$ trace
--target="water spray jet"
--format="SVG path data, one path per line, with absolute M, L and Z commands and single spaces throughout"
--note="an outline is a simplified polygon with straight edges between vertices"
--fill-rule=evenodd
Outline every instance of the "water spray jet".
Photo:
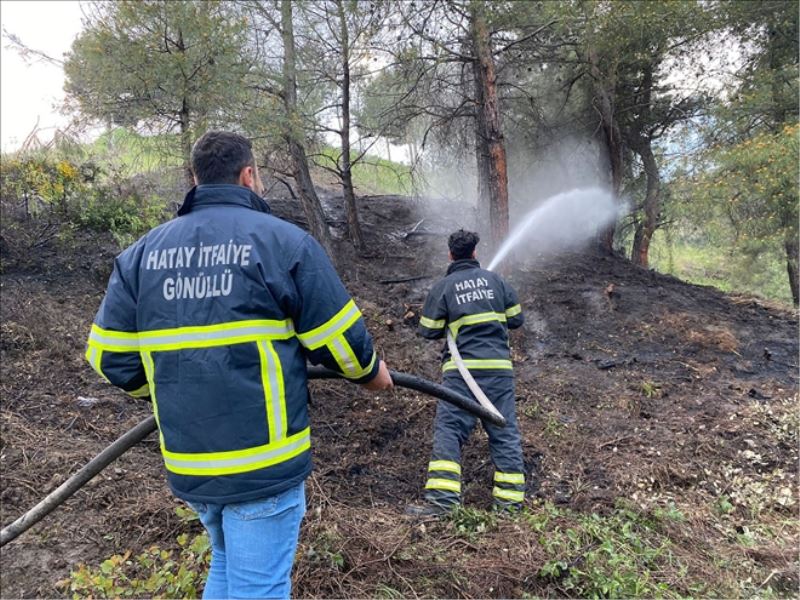
M 536 251 L 552 254 L 577 246 L 595 236 L 597 231 L 615 222 L 625 211 L 625 207 L 615 202 L 611 194 L 599 188 L 583 188 L 563 192 L 550 197 L 527 213 L 502 244 L 487 267 L 490 271 L 494 270 L 516 245 L 525 240 L 535 240 L 537 246 Z

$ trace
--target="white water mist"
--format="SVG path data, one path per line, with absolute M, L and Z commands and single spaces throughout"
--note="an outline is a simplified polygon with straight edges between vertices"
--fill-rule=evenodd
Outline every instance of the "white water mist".
M 524 244 L 526 254 L 542 253 L 549 254 L 571 249 L 581 245 L 596 235 L 599 231 L 617 220 L 626 209 L 617 204 L 611 194 L 599 188 L 587 188 L 567 191 L 552 196 L 526 214 L 520 222 L 511 232 L 489 264 L 488 270 L 493 270 L 508 254 L 517 245 Z

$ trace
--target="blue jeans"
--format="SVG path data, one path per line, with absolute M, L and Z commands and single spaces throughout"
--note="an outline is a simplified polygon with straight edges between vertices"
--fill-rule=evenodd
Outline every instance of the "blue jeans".
M 304 482 L 274 496 L 252 501 L 228 504 L 190 503 L 208 532 L 211 544 L 211 564 L 203 595 L 203 599 L 238 598 L 289 598 L 291 590 L 291 573 L 299 534 L 300 524 L 306 510 Z

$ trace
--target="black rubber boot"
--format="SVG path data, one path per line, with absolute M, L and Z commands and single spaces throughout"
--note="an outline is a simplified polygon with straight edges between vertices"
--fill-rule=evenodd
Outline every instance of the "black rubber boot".
M 406 515 L 422 518 L 441 518 L 447 516 L 457 504 L 450 505 L 446 505 L 430 502 L 426 502 L 426 503 L 419 505 L 412 504 L 407 506 L 405 510 Z
M 517 514 L 522 510 L 522 503 L 515 503 L 495 502 L 493 505 L 493 511 L 502 515 L 509 515 L 509 516 Z

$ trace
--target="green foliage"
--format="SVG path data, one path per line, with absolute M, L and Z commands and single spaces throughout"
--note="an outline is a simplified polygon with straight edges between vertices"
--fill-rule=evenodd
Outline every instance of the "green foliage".
M 354 184 L 358 190 L 368 193 L 385 194 L 409 194 L 412 190 L 411 172 L 409 166 L 372 156 L 366 156 L 353 167 L 353 174 Z
M 655 519 L 663 521 L 682 522 L 686 521 L 686 518 L 682 511 L 671 501 L 666 508 L 659 507 L 655 507 L 652 511 L 653 516 Z
M 548 503 L 539 514 L 528 513 L 523 519 L 532 529 L 540 534 L 539 540 L 548 558 L 538 573 L 541 577 L 551 579 L 565 595 L 572 597 L 598 598 L 609 597 L 676 597 L 680 595 L 665 582 L 659 579 L 659 573 L 665 565 L 674 566 L 677 560 L 670 550 L 671 543 L 645 515 L 620 506 L 609 515 L 585 514 L 557 509 Z
M 117 127 L 102 134 L 93 142 L 83 149 L 83 153 L 96 157 L 97 162 L 114 169 L 123 177 L 131 177 L 143 173 L 155 171 L 170 167 L 177 167 L 181 165 L 180 156 L 180 141 L 178 136 L 172 134 L 150 135 L 141 135 L 132 130 L 121 127 Z
M 110 231 L 115 237 L 120 247 L 126 247 L 142 235 L 160 223 L 164 217 L 164 205 L 161 200 L 153 196 L 142 197 L 135 190 L 119 195 L 103 190 L 104 193 L 96 193 L 89 196 L 85 202 L 83 210 L 76 219 L 78 224 L 88 229 L 96 231 Z
M 24 203 L 26 212 L 33 217 L 48 207 L 55 207 L 65 216 L 69 213 L 70 207 L 85 191 L 87 183 L 91 182 L 96 174 L 96 166 L 92 164 L 78 165 L 66 160 L 61 160 L 42 154 L 26 156 L 6 156 L 0 163 L 0 194 L 5 202 L 20 201 Z
M 469 507 L 458 505 L 448 514 L 448 519 L 454 528 L 457 534 L 468 539 L 474 540 L 480 535 L 495 528 L 497 523 L 497 515 L 491 512 Z
M 210 545 L 207 535 L 203 533 L 192 537 L 183 533 L 177 537 L 178 550 L 168 550 L 156 545 L 133 557 L 131 551 L 112 556 L 95 568 L 82 564 L 71 572 L 69 579 L 61 582 L 59 587 L 68 589 L 75 599 L 90 597 L 101 598 L 196 598 L 210 562 Z
M 750 293 L 787 303 L 791 302 L 791 294 L 787 283 L 785 254 L 782 248 L 774 244 L 757 244 L 754 239 L 746 246 L 734 245 L 735 235 L 725 221 L 706 218 L 699 222 L 691 222 L 683 219 L 670 230 L 657 230 L 651 248 L 651 267 L 662 273 L 667 273 L 689 282 L 700 285 L 710 285 L 726 292 Z
M 730 498 L 726 495 L 721 495 L 717 501 L 714 507 L 717 513 L 721 515 L 727 514 L 731 512 L 735 509 L 734 505 L 731 503 Z
M 657 383 L 649 381 L 643 381 L 641 384 L 641 392 L 645 397 L 650 398 L 659 397 L 661 394 L 661 385 Z
M 672 222 L 669 229 L 656 233 L 651 250 L 652 265 L 657 269 L 696 283 L 716 286 L 726 291 L 746 291 L 787 302 L 792 300 L 787 278 L 786 261 L 794 252 L 790 245 L 798 239 L 798 212 L 797 191 L 800 184 L 797 167 L 800 156 L 798 141 L 800 126 L 796 123 L 783 125 L 778 132 L 763 131 L 736 143 L 716 145 L 702 154 L 701 161 L 693 160 L 693 171 L 678 171 L 669 185 L 674 200 L 667 209 Z
M 758 244 L 770 239 L 784 240 L 798 237 L 798 208 L 797 195 L 800 178 L 797 167 L 800 154 L 798 147 L 799 124 L 786 124 L 779 132 L 764 132 L 733 146 L 711 149 L 710 160 L 713 165 L 712 169 L 697 180 L 700 195 L 706 195 L 722 207 L 735 229 L 736 242 L 746 246 L 754 241 Z
M 190 142 L 196 135 L 195 127 L 205 129 L 209 123 L 219 119 L 235 99 L 249 67 L 245 55 L 246 21 L 233 4 L 216 1 L 202 2 L 166 2 L 126 0 L 112 3 L 98 2 L 92 6 L 85 28 L 75 41 L 64 65 L 67 97 L 81 113 L 104 122 L 132 126 L 144 125 L 151 130 L 168 131 L 178 128 L 183 136 L 181 141 L 182 159 L 187 159 Z
M 353 182 L 357 193 L 374 194 L 409 194 L 412 190 L 411 168 L 406 165 L 383 159 L 367 153 L 353 164 L 352 169 Z M 335 168 L 341 156 L 341 152 L 337 149 L 326 146 L 321 148 L 317 154 L 311 156 L 315 163 L 324 168 Z M 351 151 L 351 160 L 358 158 L 358 153 Z
M 67 227 L 78 227 L 100 232 L 110 232 L 122 248 L 165 219 L 165 202 L 155 195 L 143 195 L 135 186 L 113 173 L 113 168 L 103 166 L 93 158 L 69 159 L 53 152 L 24 155 L 7 155 L 0 165 L 2 180 L 0 191 L 5 209 L 16 205 L 22 209 L 24 218 L 39 219 Z
M 392 587 L 382 583 L 376 586 L 374 593 L 375 597 L 378 598 L 390 600 L 400 600 L 405 597 L 402 592 Z
M 556 438 L 561 436 L 566 426 L 566 425 L 559 420 L 556 414 L 549 412 L 544 427 L 544 432 L 547 436 Z
M 335 571 L 341 571 L 345 569 L 346 563 L 345 558 L 342 552 L 344 541 L 339 533 L 334 529 L 325 529 L 308 546 L 305 552 L 306 558 L 313 564 L 320 565 Z

